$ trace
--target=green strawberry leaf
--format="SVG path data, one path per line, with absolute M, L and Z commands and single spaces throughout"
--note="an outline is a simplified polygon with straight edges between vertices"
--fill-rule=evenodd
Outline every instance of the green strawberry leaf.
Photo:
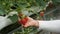
M 0 15 L 3 15 L 7 13 L 5 11 L 0 9 Z
M 17 22 L 18 20 L 18 16 L 15 14 L 12 16 L 7 17 L 10 18 L 13 23 Z

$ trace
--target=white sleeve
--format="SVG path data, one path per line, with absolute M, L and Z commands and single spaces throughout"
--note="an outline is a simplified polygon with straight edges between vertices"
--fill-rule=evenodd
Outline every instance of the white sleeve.
M 60 32 L 60 20 L 55 20 L 51 21 L 39 21 L 39 29 L 48 30 L 46 31 L 55 32 Z

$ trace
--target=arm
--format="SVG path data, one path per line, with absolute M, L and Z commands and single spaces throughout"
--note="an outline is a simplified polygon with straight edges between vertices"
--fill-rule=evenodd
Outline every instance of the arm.
M 39 29 L 41 29 L 53 32 L 60 32 L 60 20 L 54 20 L 52 21 L 39 21 Z
M 28 17 L 28 19 L 27 23 L 23 26 L 26 27 L 32 26 L 39 27 L 39 29 L 41 29 L 46 30 L 52 32 L 60 32 L 60 20 L 56 20 L 48 21 L 40 21 L 32 19 L 33 18 Z

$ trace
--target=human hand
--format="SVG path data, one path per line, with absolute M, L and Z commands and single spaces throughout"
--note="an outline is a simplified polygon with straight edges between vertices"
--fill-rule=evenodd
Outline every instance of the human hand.
M 27 17 L 28 19 L 27 23 L 23 26 L 26 27 L 33 26 L 38 27 L 39 24 L 38 21 L 33 19 L 29 17 Z

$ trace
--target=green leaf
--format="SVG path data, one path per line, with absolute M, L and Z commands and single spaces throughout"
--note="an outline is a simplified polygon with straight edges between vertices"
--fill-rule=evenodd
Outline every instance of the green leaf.
M 0 9 L 0 15 L 3 15 L 7 13 L 5 11 Z
M 7 17 L 10 18 L 13 23 L 16 23 L 18 19 L 18 16 L 15 14 L 12 16 Z

